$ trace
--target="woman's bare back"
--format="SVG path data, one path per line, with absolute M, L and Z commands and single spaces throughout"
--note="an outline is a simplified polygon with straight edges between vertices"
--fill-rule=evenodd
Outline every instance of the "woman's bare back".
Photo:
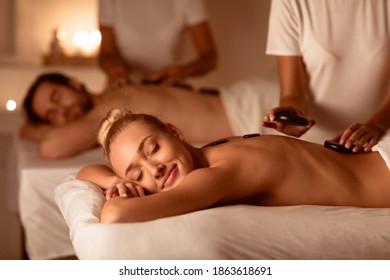
M 260 205 L 301 205 L 305 204 L 354 206 L 365 207 L 390 207 L 390 180 L 389 171 L 380 155 L 376 153 L 355 154 L 353 155 L 337 153 L 320 145 L 280 136 L 263 136 L 245 139 L 240 137 L 231 138 L 224 144 L 203 148 L 204 155 L 211 167 L 223 168 L 230 180 L 223 181 L 227 190 L 223 203 L 229 204 L 239 201 Z

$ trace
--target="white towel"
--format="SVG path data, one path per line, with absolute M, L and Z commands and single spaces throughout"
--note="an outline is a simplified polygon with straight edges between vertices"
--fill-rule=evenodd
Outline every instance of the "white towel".
M 223 88 L 220 93 L 221 98 L 232 129 L 235 135 L 239 136 L 252 133 L 271 134 L 275 134 L 276 130 L 265 128 L 260 124 L 270 109 L 277 106 L 279 99 L 279 88 L 277 80 L 255 77 L 239 81 L 227 87 Z
M 372 150 L 375 151 L 379 152 L 382 157 L 386 163 L 390 171 L 390 130 L 387 130 L 386 132 L 379 141 L 373 148 Z

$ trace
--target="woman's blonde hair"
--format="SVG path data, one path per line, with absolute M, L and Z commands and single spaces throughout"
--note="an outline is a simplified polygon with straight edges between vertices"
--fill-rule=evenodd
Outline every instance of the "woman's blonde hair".
M 167 125 L 159 119 L 151 115 L 147 114 L 135 114 L 131 111 L 127 109 L 123 108 L 116 108 L 110 110 L 107 115 L 102 121 L 100 125 L 97 138 L 98 142 L 103 148 L 105 160 L 109 162 L 109 158 L 111 150 L 111 145 L 118 135 L 131 123 L 135 121 L 140 121 L 144 123 L 152 125 L 165 132 L 168 131 Z

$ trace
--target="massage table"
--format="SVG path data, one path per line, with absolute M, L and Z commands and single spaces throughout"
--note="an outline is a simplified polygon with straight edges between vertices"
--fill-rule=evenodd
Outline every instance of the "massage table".
M 304 205 L 299 206 L 268 207 L 244 205 L 227 206 L 208 209 L 182 215 L 138 223 L 100 224 L 99 218 L 105 198 L 101 189 L 94 184 L 70 177 L 55 189 L 55 200 L 69 228 L 69 234 L 76 256 L 80 259 L 219 259 L 253 259 L 320 260 L 332 259 L 367 260 L 390 259 L 390 208 L 366 208 Z M 374 148 L 382 157 L 390 170 L 390 136 L 386 135 Z
M 54 200 L 54 190 L 67 176 L 76 174 L 81 167 L 87 164 L 94 163 L 102 163 L 102 154 L 100 149 L 96 149 L 90 150 L 68 159 L 51 161 L 40 159 L 38 155 L 37 143 L 21 140 L 17 140 L 17 146 L 19 181 L 19 214 L 24 234 L 24 246 L 28 259 L 57 259 L 68 258 L 74 256 L 73 246 L 69 237 L 67 226 Z
M 102 190 L 91 183 L 70 178 L 58 186 L 55 192 L 55 198 L 69 228 L 69 234 L 76 256 L 80 259 L 94 260 L 99 259 L 151 260 L 194 259 L 200 260 L 215 259 L 223 260 L 272 259 L 298 260 L 351 259 L 390 259 L 390 209 L 374 209 L 351 207 L 311 206 L 266 207 L 245 205 L 226 206 L 197 211 L 192 213 L 140 223 L 100 224 L 99 219 L 100 213 L 105 200 Z

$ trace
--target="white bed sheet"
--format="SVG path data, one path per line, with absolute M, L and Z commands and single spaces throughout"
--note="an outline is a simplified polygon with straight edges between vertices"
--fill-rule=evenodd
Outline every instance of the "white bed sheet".
M 81 167 L 87 164 L 102 162 L 102 153 L 100 149 L 90 150 L 70 159 L 51 161 L 39 159 L 37 149 L 37 144 L 32 142 L 19 140 L 17 144 L 19 181 L 19 213 L 24 232 L 25 240 L 25 249 L 27 254 L 30 259 L 54 259 L 74 255 L 73 247 L 68 235 L 68 229 L 64 220 L 54 200 L 54 190 L 67 176 L 76 174 Z
M 238 205 L 209 209 L 179 216 L 141 223 L 113 224 L 99 224 L 99 218 L 102 206 L 105 200 L 101 190 L 90 183 L 71 178 L 58 186 L 55 192 L 55 198 L 70 230 L 70 235 L 76 255 L 81 259 L 390 259 L 390 209 L 373 209 L 350 207 L 305 206 L 269 207 Z

